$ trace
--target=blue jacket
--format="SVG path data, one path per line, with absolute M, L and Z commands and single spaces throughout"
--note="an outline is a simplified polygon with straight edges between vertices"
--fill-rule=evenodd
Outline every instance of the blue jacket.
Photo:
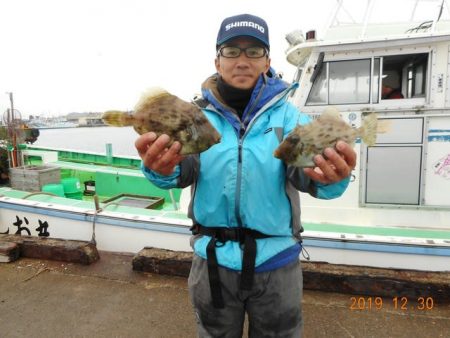
M 275 237 L 257 239 L 257 253 L 255 265 L 259 266 L 271 258 L 296 244 L 300 239 L 301 232 L 299 191 L 306 192 L 317 198 L 328 199 L 339 197 L 347 188 L 349 179 L 330 185 L 323 185 L 309 179 L 301 169 L 287 166 L 272 154 L 280 143 L 297 125 L 309 123 L 309 117 L 299 112 L 296 107 L 287 101 L 287 95 L 296 85 L 289 86 L 279 78 L 262 75 L 256 85 L 249 103 L 243 114 L 242 123 L 232 108 L 226 106 L 222 101 L 216 87 L 217 76 L 210 77 L 202 86 L 204 104 L 203 112 L 221 135 L 221 142 L 198 155 L 189 156 L 178 165 L 171 176 L 163 176 L 143 167 L 143 172 L 150 181 L 161 188 L 187 187 L 192 184 L 192 196 L 188 215 L 195 222 L 204 226 L 225 227 L 247 227 Z M 242 250 L 237 242 L 228 241 L 225 245 L 215 248 L 219 265 L 237 270 L 242 270 Z M 195 253 L 206 259 L 206 247 L 211 237 L 198 235 L 194 237 L 193 246 Z

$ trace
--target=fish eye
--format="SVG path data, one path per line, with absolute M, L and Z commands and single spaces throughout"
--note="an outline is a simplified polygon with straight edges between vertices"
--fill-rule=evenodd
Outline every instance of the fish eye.
M 204 122 L 202 117 L 200 116 L 195 116 L 194 119 L 194 123 L 198 124 L 202 124 Z

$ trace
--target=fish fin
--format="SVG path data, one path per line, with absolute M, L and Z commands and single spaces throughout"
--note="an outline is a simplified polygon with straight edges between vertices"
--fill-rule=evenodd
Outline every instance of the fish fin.
M 332 106 L 328 107 L 322 112 L 321 116 L 327 116 L 340 119 L 341 118 L 340 113 L 340 111 L 335 107 Z
M 392 128 L 392 121 L 390 120 L 385 119 L 383 120 L 379 120 L 377 124 L 377 133 L 384 134 L 390 132 Z
M 170 96 L 171 94 L 164 89 L 160 87 L 152 87 L 143 92 L 143 93 L 140 98 L 135 107 L 135 111 L 139 111 L 139 110 L 164 96 Z
M 109 125 L 121 127 L 122 126 L 128 126 L 132 125 L 133 117 L 133 116 L 121 111 L 113 110 L 105 112 L 102 116 L 102 119 L 105 123 Z
M 378 122 L 376 113 L 371 113 L 365 116 L 362 127 L 360 129 L 361 133 L 361 137 L 363 141 L 367 146 L 371 146 L 375 145 L 376 141 L 377 127 Z
M 302 168 L 312 168 L 316 167 L 316 165 L 314 161 L 314 158 L 315 154 L 311 154 L 307 155 L 303 155 L 298 157 L 291 165 L 295 167 Z

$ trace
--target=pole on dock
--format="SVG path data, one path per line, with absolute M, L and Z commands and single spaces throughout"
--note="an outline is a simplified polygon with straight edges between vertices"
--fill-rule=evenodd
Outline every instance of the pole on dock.
M 10 158 L 10 167 L 14 168 L 15 167 L 19 166 L 18 159 L 17 141 L 16 128 L 16 119 L 14 109 L 14 105 L 13 94 L 14 93 L 10 92 L 5 93 L 9 96 L 10 102 L 10 108 L 7 112 L 7 117 L 6 121 L 8 130 L 8 138 L 11 143 Z
M 113 156 L 112 145 L 111 143 L 107 143 L 106 146 L 106 155 L 107 163 L 110 165 L 112 165 L 113 161 Z

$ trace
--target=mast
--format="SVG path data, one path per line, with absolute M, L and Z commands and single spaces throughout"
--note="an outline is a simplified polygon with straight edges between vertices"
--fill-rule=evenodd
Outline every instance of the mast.
M 7 119 L 8 137 L 11 143 L 12 149 L 8 151 L 10 154 L 9 159 L 10 157 L 10 167 L 14 168 L 19 165 L 18 160 L 17 142 L 16 125 L 16 119 L 14 110 L 14 106 L 13 93 L 11 92 L 6 92 L 9 96 L 10 102 L 10 108 L 7 113 Z

